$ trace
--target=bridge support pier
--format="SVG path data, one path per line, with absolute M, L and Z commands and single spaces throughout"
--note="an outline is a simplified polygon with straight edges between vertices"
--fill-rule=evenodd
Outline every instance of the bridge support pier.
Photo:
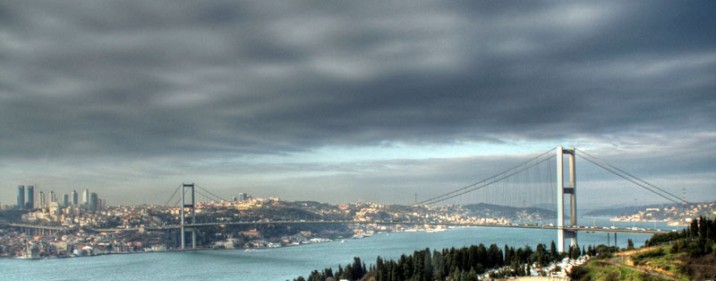
M 192 243 L 192 249 L 196 249 L 196 229 L 192 227 L 187 228 L 186 217 L 186 209 L 189 209 L 190 214 L 191 218 L 191 225 L 195 224 L 195 186 L 192 182 L 191 184 L 182 184 L 182 193 L 181 195 L 182 207 L 180 210 L 180 222 L 181 226 L 180 233 L 180 249 L 183 250 L 185 249 L 186 239 L 185 235 L 187 230 L 191 231 Z M 190 202 L 187 202 L 186 198 L 187 190 L 189 190 L 190 196 Z
M 570 239 L 570 246 L 578 246 L 577 241 L 577 235 L 576 231 L 564 229 L 564 195 L 569 193 L 570 209 L 570 226 L 577 226 L 576 193 L 576 176 L 575 161 L 576 151 L 573 147 L 569 149 L 565 149 L 561 146 L 556 147 L 556 172 L 557 194 L 557 217 L 558 239 L 558 252 L 565 252 L 565 239 Z M 568 160 L 569 168 L 568 172 L 569 176 L 569 186 L 565 187 L 564 184 L 564 154 L 568 154 Z

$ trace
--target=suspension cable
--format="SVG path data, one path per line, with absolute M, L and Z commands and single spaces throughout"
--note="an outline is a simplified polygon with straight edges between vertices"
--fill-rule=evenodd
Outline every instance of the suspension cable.
M 669 192 L 629 173 L 610 164 L 604 161 L 581 150 L 578 150 L 584 159 L 599 167 L 632 183 L 655 194 L 659 196 L 675 203 L 688 203 L 688 202 Z
M 222 201 L 215 198 L 206 193 L 206 190 L 198 189 L 197 188 L 196 193 L 202 196 L 209 201 Z
M 511 169 L 507 171 L 491 177 L 456 191 L 450 192 L 450 193 L 435 197 L 431 199 L 420 202 L 418 203 L 421 204 L 428 205 L 438 203 L 471 192 L 481 189 L 490 185 L 501 181 L 524 171 L 548 160 L 549 160 L 555 156 L 551 156 L 524 167 L 520 167 L 525 164 L 518 165 L 519 169 Z M 524 163 L 530 162 L 540 157 L 537 157 Z M 547 153 L 545 153 L 539 156 L 541 157 Z
M 172 206 L 174 207 L 178 207 L 181 200 L 181 199 L 180 195 L 176 200 Z
M 551 152 L 554 149 L 551 149 L 539 155 L 502 172 L 489 177 L 482 180 L 460 188 L 454 190 L 450 192 L 446 193 L 415 203 L 413 206 L 428 204 L 432 204 L 456 197 L 455 196 L 449 197 L 452 195 L 463 191 L 471 188 L 478 185 L 491 180 L 507 173 L 511 171 L 538 159 Z M 463 192 L 459 195 L 464 194 Z
M 169 203 L 176 195 L 181 187 L 181 185 L 179 186 L 175 189 L 173 193 L 169 198 L 164 204 L 164 206 L 168 206 Z
M 219 199 L 216 201 L 228 201 L 221 197 L 204 188 L 200 186 L 196 185 L 196 187 L 213 196 L 215 198 L 210 198 L 210 199 L 214 200 Z M 208 195 L 207 198 L 209 198 L 210 197 Z

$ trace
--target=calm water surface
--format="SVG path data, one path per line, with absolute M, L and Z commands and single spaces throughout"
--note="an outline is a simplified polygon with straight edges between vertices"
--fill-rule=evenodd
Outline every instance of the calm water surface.
M 352 262 L 353 256 L 360 256 L 367 264 L 374 263 L 377 256 L 392 258 L 428 247 L 434 249 L 465 246 L 482 243 L 489 246 L 493 242 L 502 247 L 506 244 L 513 246 L 529 245 L 534 248 L 539 242 L 547 244 L 556 238 L 556 231 L 552 230 L 498 228 L 482 227 L 480 228 L 458 228 L 436 233 L 415 232 L 401 233 L 379 233 L 370 238 L 358 239 L 347 239 L 343 242 L 338 241 L 327 243 L 251 251 L 237 250 L 206 250 L 181 253 L 173 252 L 112 255 L 78 258 L 31 260 L 0 259 L 0 280 L 280 280 L 291 280 L 299 275 L 307 276 L 311 270 L 332 267 L 336 269 L 339 263 L 343 265 Z M 579 233 L 579 245 L 600 244 L 607 244 L 607 233 Z M 635 234 L 618 234 L 618 244 L 622 247 L 626 246 L 627 239 L 631 238 L 637 246 L 642 245 L 651 235 Z M 643 223 L 617 223 L 616 226 L 659 227 L 666 230 L 665 224 Z M 597 224 L 613 224 L 601 220 Z

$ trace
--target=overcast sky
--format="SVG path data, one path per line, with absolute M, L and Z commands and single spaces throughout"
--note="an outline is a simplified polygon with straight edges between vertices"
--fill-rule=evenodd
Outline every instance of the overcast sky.
M 193 182 L 228 199 L 242 191 L 258 196 L 278 196 L 289 200 L 310 199 L 335 203 L 359 200 L 409 204 L 415 192 L 424 198 L 472 183 L 558 145 L 573 145 L 680 195 L 685 188 L 689 200 L 716 200 L 716 2 L 710 1 L 434 1 L 252 1 L 4 1 L 0 4 L 0 203 L 15 204 L 17 185 L 30 184 L 60 193 L 89 188 L 111 204 L 163 203 L 181 182 Z M 625 184 L 590 169 L 586 163 L 578 169 L 586 200 L 604 201 L 600 194 Z M 641 200 L 643 192 L 633 187 L 617 202 Z

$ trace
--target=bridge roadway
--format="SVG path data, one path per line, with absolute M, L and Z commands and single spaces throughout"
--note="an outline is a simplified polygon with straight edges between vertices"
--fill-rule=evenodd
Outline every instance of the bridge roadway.
M 184 228 L 201 227 L 219 227 L 249 225 L 260 225 L 283 224 L 295 225 L 300 224 L 365 224 L 388 225 L 408 225 L 460 227 L 493 227 L 512 228 L 535 229 L 558 230 L 557 226 L 550 225 L 522 224 L 502 224 L 480 223 L 437 223 L 415 222 L 379 222 L 357 221 L 259 221 L 255 222 L 229 222 L 217 223 L 219 222 L 186 224 Z M 573 227 L 567 226 L 563 229 L 572 231 L 585 232 L 629 233 L 642 234 L 649 234 L 664 233 L 669 231 L 662 230 L 635 228 L 612 228 L 579 226 Z M 149 231 L 154 230 L 177 230 L 182 227 L 179 225 L 169 225 L 158 227 L 147 227 L 143 229 Z M 137 231 L 141 228 L 111 228 L 109 229 L 94 229 L 95 231 L 102 232 L 133 231 Z
M 52 226 L 42 225 L 28 224 L 10 223 L 4 222 L 0 222 L 0 225 L 4 224 L 10 227 L 19 228 L 40 229 L 57 231 L 61 231 L 68 230 L 69 228 L 61 226 Z

